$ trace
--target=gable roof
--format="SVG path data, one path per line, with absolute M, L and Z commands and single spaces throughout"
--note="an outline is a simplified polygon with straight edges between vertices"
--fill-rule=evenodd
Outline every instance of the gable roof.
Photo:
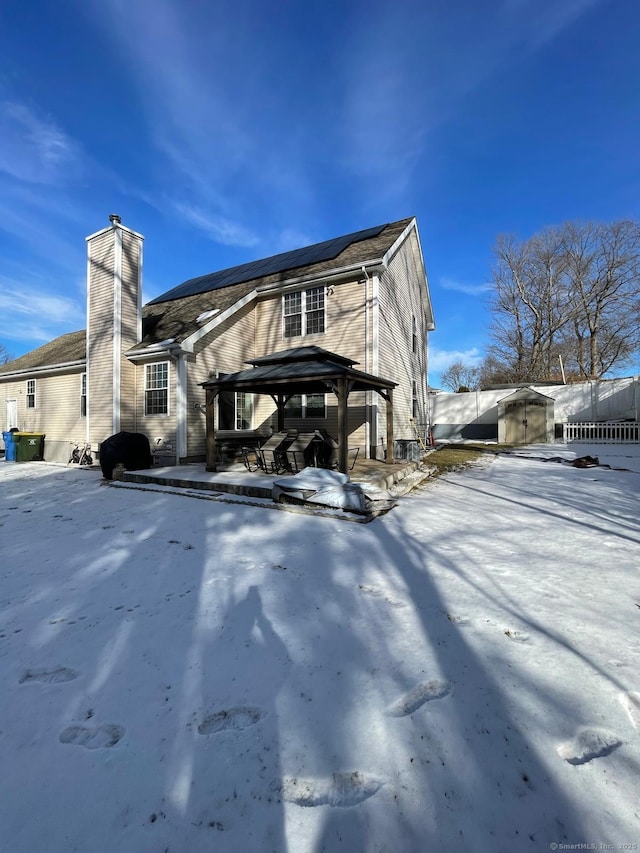
M 288 279 L 301 272 L 312 273 L 352 265 L 361 261 L 381 258 L 412 220 L 408 218 L 394 223 L 381 225 L 287 252 L 190 279 L 175 287 L 151 301 L 150 305 L 158 304 L 247 282 L 265 283 L 282 280 L 282 274 L 286 272 Z
M 260 290 L 265 290 L 299 279 L 311 279 L 379 263 L 415 219 L 410 217 L 356 232 L 309 246 L 188 280 L 152 300 L 142 308 L 142 340 L 127 352 L 140 356 L 148 347 L 166 342 L 178 344 L 203 329 L 203 323 L 197 320 L 205 311 L 220 314 L 231 309 Z M 0 368 L 0 376 L 9 373 L 51 368 L 86 359 L 85 330 L 63 335 Z
M 142 312 L 143 328 L 142 341 L 130 350 L 131 354 L 140 353 L 148 347 L 166 341 L 179 343 L 203 328 L 196 320 L 205 311 L 225 312 L 242 299 L 259 290 L 266 290 L 299 278 L 319 278 L 326 274 L 342 270 L 357 269 L 363 265 L 379 263 L 415 218 L 410 217 L 405 219 L 357 232 L 307 247 L 188 280 L 155 298 L 145 305 Z
M 28 372 L 50 368 L 58 368 L 66 366 L 79 365 L 86 360 L 86 330 L 80 330 L 62 335 L 30 352 L 1 366 L 0 367 L 0 376 L 20 372 Z

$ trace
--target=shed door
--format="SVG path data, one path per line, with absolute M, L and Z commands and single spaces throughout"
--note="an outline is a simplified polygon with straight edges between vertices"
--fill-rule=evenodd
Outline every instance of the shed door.
M 529 401 L 521 400 L 512 402 L 506 404 L 505 415 L 506 420 L 505 427 L 505 439 L 508 444 L 521 444 L 546 441 L 546 419 L 545 404 L 540 401 Z
M 545 404 L 540 401 L 525 401 L 525 417 L 526 423 L 525 428 L 526 438 L 526 442 L 546 442 L 546 413 Z

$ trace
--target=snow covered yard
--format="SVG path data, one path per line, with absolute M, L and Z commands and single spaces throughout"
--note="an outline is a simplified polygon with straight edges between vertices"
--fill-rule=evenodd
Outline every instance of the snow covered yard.
M 562 849 L 585 843 L 596 849 L 636 849 L 640 839 L 639 799 L 640 741 L 640 461 L 637 448 L 616 448 L 613 461 L 596 445 L 582 450 L 624 470 L 576 468 L 540 459 L 560 455 L 556 445 L 529 449 L 518 457 L 503 456 L 432 483 L 402 499 L 397 509 L 367 525 L 182 496 L 101 485 L 101 473 L 49 465 L 0 463 L 0 669 L 4 691 L 0 708 L 0 848 L 15 853 L 198 853 L 202 851 L 249 853 L 478 851 L 484 853 Z

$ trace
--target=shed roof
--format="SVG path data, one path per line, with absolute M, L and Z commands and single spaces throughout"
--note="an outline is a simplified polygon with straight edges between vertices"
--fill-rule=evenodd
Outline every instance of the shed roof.
M 535 399 L 550 400 L 554 399 L 537 391 L 529 386 L 519 388 L 519 389 L 514 392 L 499 400 L 498 399 L 498 404 L 520 400 L 531 400 Z

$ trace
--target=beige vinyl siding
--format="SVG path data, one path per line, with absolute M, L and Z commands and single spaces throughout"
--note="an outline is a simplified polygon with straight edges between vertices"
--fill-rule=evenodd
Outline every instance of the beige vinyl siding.
M 258 303 L 256 310 L 256 356 L 303 346 L 314 345 L 354 360 L 359 370 L 371 370 L 366 354 L 365 319 L 365 282 L 357 280 L 340 284 L 334 284 L 326 295 L 325 333 L 284 338 L 282 332 L 282 293 L 265 295 Z M 363 454 L 365 442 L 365 395 L 353 393 L 349 398 L 349 415 L 348 420 L 349 446 L 360 446 Z M 288 418 L 284 419 L 286 428 L 310 431 L 316 428 L 326 429 L 332 436 L 337 437 L 337 400 L 332 392 L 326 394 L 327 420 Z M 255 400 L 256 424 L 258 428 L 276 426 L 275 409 L 271 398 L 264 396 Z M 313 287 L 314 283 L 308 283 L 303 289 Z
M 81 415 L 80 384 L 80 377 L 83 370 L 61 375 L 41 375 L 29 377 L 36 379 L 36 408 L 30 409 L 26 407 L 26 378 L 15 381 L 3 382 L 0 386 L 0 398 L 2 430 L 6 430 L 6 400 L 13 399 L 17 400 L 17 412 L 18 426 L 21 431 L 44 433 L 48 440 L 84 442 L 85 438 L 86 419 Z
M 113 231 L 109 230 L 93 238 L 89 243 L 89 283 L 87 352 L 88 366 L 88 400 L 92 442 L 101 442 L 113 433 L 113 309 L 114 299 L 113 284 L 114 250 Z
M 135 364 L 135 393 L 122 403 L 131 410 L 127 420 L 131 423 L 130 431 L 138 432 L 146 435 L 152 448 L 162 445 L 170 445 L 174 452 L 176 448 L 177 414 L 176 405 L 176 395 L 177 379 L 175 362 L 164 353 L 159 352 L 156 356 Z M 168 414 L 145 415 L 146 364 L 168 363 Z M 122 429 L 130 429 L 123 426 Z
M 398 386 L 394 391 L 394 438 L 399 439 L 415 438 L 410 421 L 412 414 L 412 381 L 416 382 L 418 398 L 418 422 L 426 421 L 426 323 L 423 307 L 420 279 L 415 263 L 414 253 L 417 249 L 416 233 L 412 231 L 379 278 L 379 375 L 397 382 Z M 386 434 L 386 409 L 383 402 L 379 400 L 378 441 Z M 413 353 L 412 319 L 415 315 L 417 325 L 418 341 L 417 352 Z
M 198 385 L 217 372 L 228 373 L 236 372 L 249 366 L 246 362 L 255 356 L 255 327 L 256 323 L 255 304 L 250 303 L 226 320 L 198 342 L 193 361 L 187 365 L 187 453 L 188 457 L 201 456 L 205 453 L 206 441 L 206 427 L 204 411 L 196 408 L 197 403 L 204 408 L 206 392 Z M 270 407 L 260 407 L 260 411 L 255 411 L 260 398 L 254 396 L 254 429 L 260 429 L 262 425 L 261 420 L 268 418 L 273 406 L 271 399 L 267 398 Z
M 121 349 L 123 353 L 138 343 L 141 332 L 138 320 L 139 314 L 140 284 L 139 280 L 142 245 L 141 239 L 125 231 L 121 231 L 122 239 L 122 260 L 121 273 L 122 279 L 121 302 Z M 136 373 L 134 364 L 123 356 L 120 363 L 121 401 L 121 429 L 127 431 L 135 431 L 136 420 L 134 406 L 130 404 L 136 397 Z
M 364 370 L 365 343 L 364 301 L 365 285 L 363 281 L 352 282 L 333 285 L 326 295 L 325 332 L 289 338 L 283 337 L 282 317 L 282 293 L 269 294 L 262 297 L 257 306 L 255 354 L 259 356 L 300 346 L 315 345 L 359 361 Z M 310 283 L 299 290 L 308 289 L 318 285 Z

